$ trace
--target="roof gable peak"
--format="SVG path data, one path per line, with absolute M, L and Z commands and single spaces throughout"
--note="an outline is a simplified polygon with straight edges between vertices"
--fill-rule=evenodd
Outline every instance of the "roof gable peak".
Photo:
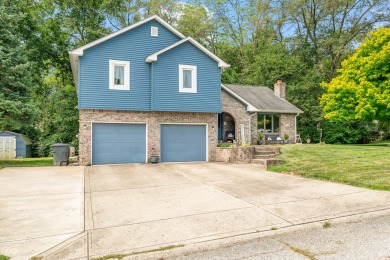
M 156 20 L 157 21 L 169 30 L 179 37 L 183 39 L 185 38 L 185 36 L 168 23 L 160 17 L 157 15 L 153 15 L 149 17 L 133 24 L 114 32 L 94 41 L 87 44 L 69 52 L 70 55 L 81 56 L 83 55 L 84 50 L 88 49 L 92 47 L 108 40 L 126 32 L 135 28 L 152 20 Z
M 167 47 L 162 49 L 159 51 L 148 56 L 145 61 L 151 63 L 149 62 L 154 62 L 158 60 L 158 55 L 162 54 L 186 42 L 189 42 L 202 51 L 207 55 L 213 59 L 218 62 L 218 67 L 225 68 L 227 68 L 231 66 L 225 62 L 221 59 L 211 52 L 197 41 L 191 37 L 187 37 Z

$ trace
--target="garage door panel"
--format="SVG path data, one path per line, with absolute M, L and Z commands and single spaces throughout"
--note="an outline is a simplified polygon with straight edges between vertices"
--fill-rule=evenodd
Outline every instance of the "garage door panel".
M 108 124 L 96 123 L 93 125 L 92 144 L 92 164 L 109 164 L 132 163 L 144 163 L 146 159 L 146 125 L 142 124 Z
M 161 162 L 175 162 L 198 161 L 206 161 L 207 157 L 206 146 L 206 125 L 161 125 Z

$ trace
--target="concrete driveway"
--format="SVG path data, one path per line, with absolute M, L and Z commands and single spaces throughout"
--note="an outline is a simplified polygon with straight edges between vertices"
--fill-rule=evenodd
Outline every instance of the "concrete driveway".
M 202 242 L 283 228 L 308 223 L 372 212 L 384 211 L 390 209 L 390 193 L 370 190 L 344 185 L 307 179 L 265 171 L 261 166 L 252 164 L 194 163 L 174 164 L 103 166 L 86 167 L 85 184 L 85 232 L 42 254 L 46 259 L 84 259 L 116 253 L 129 253 L 175 245 L 189 245 Z
M 27 259 L 32 256 L 36 255 L 84 231 L 84 167 L 30 167 L 28 168 L 7 168 L 0 170 L 0 253 L 11 257 L 11 259 Z

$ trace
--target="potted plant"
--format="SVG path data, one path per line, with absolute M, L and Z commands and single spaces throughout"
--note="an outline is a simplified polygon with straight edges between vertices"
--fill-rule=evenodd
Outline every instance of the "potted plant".
M 284 143 L 287 144 L 288 144 L 289 135 L 288 134 L 284 134 Z
M 258 133 L 258 139 L 257 143 L 258 145 L 262 145 L 263 143 L 263 139 L 264 135 L 262 133 Z
M 152 155 L 150 157 L 150 161 L 153 165 L 154 164 L 158 163 L 159 157 L 160 156 L 154 155 L 153 156 L 154 152 L 154 146 L 152 149 Z
M 309 145 L 311 141 L 311 138 L 308 136 L 306 140 L 306 141 Z

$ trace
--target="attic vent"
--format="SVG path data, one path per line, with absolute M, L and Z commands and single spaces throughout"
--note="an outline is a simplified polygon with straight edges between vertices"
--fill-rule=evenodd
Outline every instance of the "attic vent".
M 158 37 L 158 27 L 156 27 L 152 26 L 151 29 L 151 36 L 154 37 Z

